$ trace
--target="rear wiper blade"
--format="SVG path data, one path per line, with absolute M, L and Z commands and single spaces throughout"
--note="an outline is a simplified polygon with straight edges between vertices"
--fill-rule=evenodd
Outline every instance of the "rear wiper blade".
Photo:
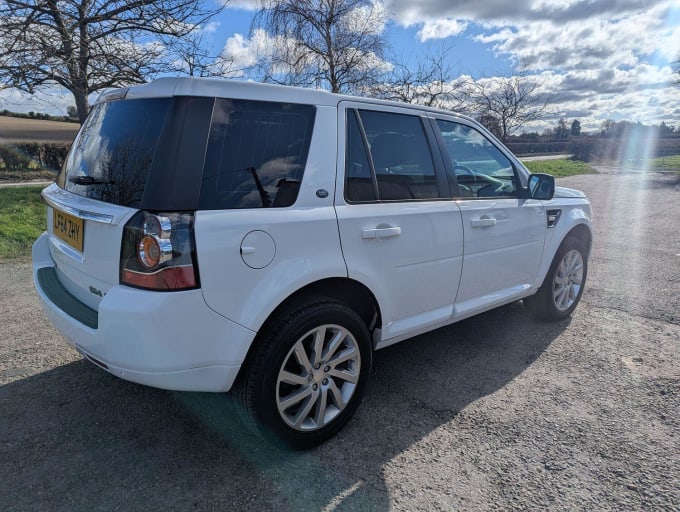
M 80 185 L 106 185 L 115 184 L 115 180 L 104 180 L 95 178 L 91 176 L 78 176 L 69 178 L 69 181 L 75 184 Z
M 270 207 L 272 203 L 269 194 L 265 189 L 259 177 L 257 170 L 254 166 L 250 166 L 245 169 L 244 170 L 252 175 L 256 185 L 263 207 Z

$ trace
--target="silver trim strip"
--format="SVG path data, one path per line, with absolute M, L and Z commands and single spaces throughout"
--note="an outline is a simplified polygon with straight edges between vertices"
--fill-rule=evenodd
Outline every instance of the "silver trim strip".
M 106 224 L 112 224 L 114 220 L 113 215 L 105 214 L 83 210 L 69 206 L 48 196 L 44 192 L 41 194 L 43 199 L 49 206 L 66 211 L 66 212 L 83 219 Z

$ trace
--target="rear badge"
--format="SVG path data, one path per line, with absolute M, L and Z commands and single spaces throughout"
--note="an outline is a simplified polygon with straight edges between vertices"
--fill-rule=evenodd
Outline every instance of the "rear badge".
M 89 292 L 100 297 L 101 298 L 103 298 L 103 294 L 102 294 L 101 290 L 98 289 L 92 286 L 89 286 Z

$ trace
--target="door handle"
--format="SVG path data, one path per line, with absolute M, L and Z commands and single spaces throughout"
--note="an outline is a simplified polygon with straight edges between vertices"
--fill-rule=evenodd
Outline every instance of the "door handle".
M 471 224 L 473 228 L 490 227 L 496 225 L 496 218 L 485 216 L 475 219 L 471 219 Z
M 380 228 L 366 229 L 362 230 L 362 238 L 365 239 L 386 238 L 398 236 L 401 234 L 401 229 L 398 225 L 397 227 Z

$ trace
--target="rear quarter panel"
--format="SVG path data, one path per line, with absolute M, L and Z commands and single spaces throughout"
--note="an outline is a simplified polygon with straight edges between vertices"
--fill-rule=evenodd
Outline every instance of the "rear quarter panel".
M 318 106 L 308 160 L 296 203 L 292 207 L 231 210 L 198 211 L 195 220 L 195 229 L 199 270 L 204 298 L 210 308 L 229 319 L 256 332 L 276 307 L 297 290 L 318 280 L 334 277 L 347 277 L 347 271 L 342 254 L 335 211 L 333 204 L 336 176 L 335 166 L 337 149 L 336 123 L 336 108 Z M 241 253 L 242 240 L 252 231 L 266 232 L 274 242 L 273 260 L 263 268 L 253 268 L 247 265 Z

